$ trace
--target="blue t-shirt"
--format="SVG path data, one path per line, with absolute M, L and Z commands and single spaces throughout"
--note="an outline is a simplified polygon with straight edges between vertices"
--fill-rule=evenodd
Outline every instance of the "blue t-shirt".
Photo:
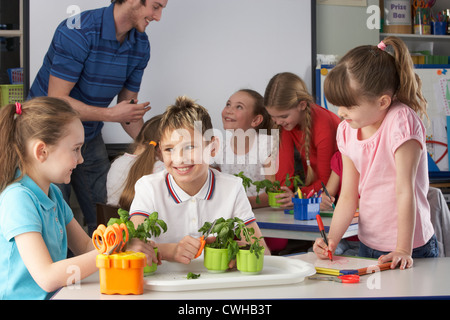
M 139 91 L 144 71 L 150 58 L 150 46 L 147 34 L 139 32 L 135 29 L 130 30 L 125 41 L 121 44 L 116 38 L 116 31 L 113 13 L 114 3 L 108 7 L 82 12 L 80 16 L 79 30 L 72 23 L 67 24 L 67 20 L 60 23 L 56 30 L 50 46 L 42 65 L 30 89 L 30 98 L 48 95 L 48 84 L 50 75 L 76 84 L 70 93 L 71 97 L 89 105 L 100 107 L 108 107 L 112 101 L 123 88 L 135 92 Z M 90 141 L 100 133 L 104 122 L 83 122 L 85 129 L 85 140 Z
M 28 176 L 24 176 L 21 180 L 10 185 L 0 194 L 0 299 L 29 299 L 47 299 L 54 293 L 49 293 L 40 288 L 34 280 L 22 260 L 15 241 L 15 236 L 29 232 L 40 232 L 54 263 L 67 258 L 67 240 L 66 225 L 73 219 L 73 213 L 65 201 L 59 188 L 55 185 L 51 184 L 48 197 L 39 186 Z

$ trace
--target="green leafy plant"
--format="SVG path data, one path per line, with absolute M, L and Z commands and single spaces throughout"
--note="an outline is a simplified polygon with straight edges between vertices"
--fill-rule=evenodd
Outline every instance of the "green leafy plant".
M 255 251 L 257 255 L 263 247 L 260 243 L 262 237 L 258 238 L 254 236 L 255 230 L 246 226 L 243 220 L 237 217 L 227 219 L 221 218 L 217 219 L 212 231 L 212 234 L 216 234 L 215 242 L 205 245 L 211 248 L 224 249 L 228 249 L 228 261 L 235 259 L 240 248 L 236 240 L 241 240 L 242 236 L 243 236 L 248 245 L 251 252 Z M 198 231 L 205 235 L 213 224 L 211 222 L 206 222 Z
M 263 240 L 263 237 L 257 237 L 254 235 L 255 231 L 254 228 L 249 228 L 246 226 L 242 229 L 244 237 L 247 243 L 248 244 L 244 246 L 239 249 L 248 249 L 251 253 L 255 253 L 256 257 L 259 258 L 259 256 L 260 252 L 265 248 L 260 244 L 262 238 Z
M 129 235 L 129 239 L 137 238 L 145 242 L 147 242 L 152 236 L 157 237 L 162 233 L 160 231 L 167 232 L 167 227 L 166 223 L 162 220 L 158 218 L 158 213 L 154 212 L 147 217 L 137 228 L 134 227 L 134 223 L 129 220 L 129 212 L 123 209 L 118 209 L 119 218 L 111 218 L 108 222 L 108 226 L 117 223 L 119 224 L 124 223 L 128 230 Z
M 261 180 L 257 181 L 253 181 L 248 177 L 242 171 L 234 176 L 241 177 L 244 188 L 246 191 L 252 184 L 255 185 L 257 194 L 256 199 L 256 203 L 260 203 L 259 193 L 262 189 L 267 193 L 271 192 L 276 193 L 281 192 L 281 184 L 279 180 L 272 181 L 268 179 Z M 299 186 L 303 185 L 303 181 L 301 180 L 300 176 L 296 175 L 291 177 L 288 172 L 286 175 L 285 184 L 289 188 L 293 183 L 294 193 Z
M 211 248 L 222 249 L 228 249 L 228 261 L 234 260 L 239 249 L 239 247 L 235 239 L 237 233 L 240 239 L 240 230 L 238 234 L 236 229 L 235 227 L 235 223 L 242 219 L 236 218 L 231 218 L 226 220 L 223 218 L 218 218 L 216 222 L 211 233 L 216 234 L 216 238 L 214 242 L 206 245 Z M 198 231 L 203 233 L 205 235 L 211 227 L 212 223 L 210 222 L 205 222 L 204 224 Z
M 301 176 L 295 175 L 291 177 L 290 177 L 289 173 L 286 174 L 285 185 L 288 187 L 290 187 L 292 183 L 294 188 L 294 192 L 296 191 L 299 186 L 303 186 L 304 184 L 300 177 Z

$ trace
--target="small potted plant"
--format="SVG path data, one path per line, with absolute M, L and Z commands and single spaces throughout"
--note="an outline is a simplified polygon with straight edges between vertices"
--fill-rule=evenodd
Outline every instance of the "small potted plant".
M 258 181 L 254 181 L 253 183 L 256 187 L 257 191 L 264 189 L 268 196 L 269 207 L 270 206 L 274 208 L 280 207 L 280 205 L 277 201 L 276 195 L 277 195 L 284 192 L 281 189 L 280 183 L 278 180 L 272 181 L 268 179 L 263 179 L 265 180 Z
M 254 235 L 255 232 L 253 228 L 249 228 L 243 223 L 239 223 L 236 229 L 240 229 L 247 243 L 245 246 L 240 247 L 238 252 L 236 256 L 236 265 L 238 270 L 243 273 L 248 274 L 258 274 L 263 269 L 264 259 L 264 252 L 265 248 L 260 244 L 262 237 L 259 238 Z
M 243 220 L 236 217 L 227 219 L 221 218 L 217 219 L 211 234 L 216 234 L 216 238 L 214 242 L 205 245 L 204 252 L 204 265 L 208 270 L 209 272 L 216 273 L 225 272 L 228 268 L 230 261 L 235 259 L 239 249 L 238 243 L 235 241 L 235 237 L 240 238 L 240 229 L 235 228 L 236 223 Z M 211 222 L 207 222 L 198 230 L 206 235 L 212 224 Z
M 250 186 L 252 184 L 256 186 L 257 197 L 256 198 L 256 203 L 260 203 L 259 194 L 260 190 L 264 189 L 268 196 L 269 207 L 277 208 L 281 206 L 277 201 L 276 195 L 285 192 L 281 188 L 280 181 L 277 180 L 273 181 L 266 179 L 258 181 L 253 181 L 249 178 L 245 176 L 242 171 L 234 176 L 240 177 L 243 182 L 244 189 L 247 190 Z M 294 187 L 294 192 L 297 190 L 298 186 L 303 185 L 301 178 L 297 175 L 290 177 L 289 173 L 286 173 L 285 186 L 290 187 L 292 183 Z
M 129 239 L 136 238 L 140 239 L 141 241 L 148 242 L 152 236 L 157 237 L 161 234 L 161 230 L 166 233 L 167 227 L 166 223 L 162 220 L 158 218 L 158 213 L 154 212 L 147 217 L 137 228 L 135 228 L 133 222 L 129 220 L 129 215 L 128 211 L 122 209 L 118 209 L 119 218 L 112 218 L 108 221 L 108 225 L 111 225 L 115 223 L 124 223 L 127 227 L 129 235 Z M 157 264 L 152 262 L 152 266 L 148 265 L 144 267 L 144 276 L 155 272 L 157 268 Z M 157 255 L 157 247 L 155 247 L 154 250 Z
M 275 181 L 273 182 L 267 179 L 262 180 L 258 181 L 253 181 L 249 178 L 241 171 L 237 174 L 234 175 L 242 179 L 243 186 L 246 191 L 251 185 L 255 185 L 257 194 L 256 199 L 256 203 L 260 204 L 259 194 L 261 190 L 265 190 L 268 195 L 269 199 L 269 205 L 272 207 L 279 207 L 279 204 L 276 203 L 276 198 L 273 197 L 277 194 L 282 193 L 280 186 L 280 181 Z

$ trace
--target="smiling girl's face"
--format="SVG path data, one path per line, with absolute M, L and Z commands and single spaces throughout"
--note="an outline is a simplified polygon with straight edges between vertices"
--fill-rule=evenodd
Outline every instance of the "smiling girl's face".
M 284 110 L 281 108 L 273 107 L 267 108 L 267 111 L 276 125 L 283 127 L 284 130 L 290 131 L 296 127 L 296 126 L 301 124 L 302 118 L 302 112 L 306 106 L 306 102 L 302 101 L 303 102 L 299 102 L 297 106 L 286 110 Z
M 66 133 L 55 145 L 50 145 L 46 144 L 40 140 L 36 140 L 30 141 L 28 153 L 33 155 L 33 164 L 28 173 L 31 178 L 46 192 L 51 183 L 62 184 L 68 184 L 71 180 L 71 175 L 76 166 L 84 161 L 81 152 L 81 148 L 84 142 L 84 129 L 80 120 L 77 118 L 67 124 L 65 129 Z
M 226 130 L 232 130 L 241 129 L 245 131 L 249 129 L 257 126 L 261 121 L 255 113 L 254 107 L 255 103 L 254 99 L 247 93 L 242 91 L 238 91 L 231 96 L 228 100 L 222 112 L 222 116 L 223 128 Z

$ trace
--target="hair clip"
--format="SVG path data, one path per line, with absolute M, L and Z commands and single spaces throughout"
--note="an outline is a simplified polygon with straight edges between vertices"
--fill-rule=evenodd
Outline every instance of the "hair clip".
M 21 115 L 22 113 L 22 106 L 20 102 L 16 102 L 15 105 L 15 110 L 14 119 L 16 119 L 18 115 Z
M 16 114 L 21 115 L 22 113 L 22 107 L 20 102 L 16 102 L 15 104 L 16 110 Z
M 385 51 L 386 47 L 386 44 L 382 41 L 380 41 L 380 42 L 377 46 L 380 50 Z
M 157 145 L 158 144 L 154 141 L 150 141 L 149 144 L 150 145 L 152 145 L 156 147 Z

